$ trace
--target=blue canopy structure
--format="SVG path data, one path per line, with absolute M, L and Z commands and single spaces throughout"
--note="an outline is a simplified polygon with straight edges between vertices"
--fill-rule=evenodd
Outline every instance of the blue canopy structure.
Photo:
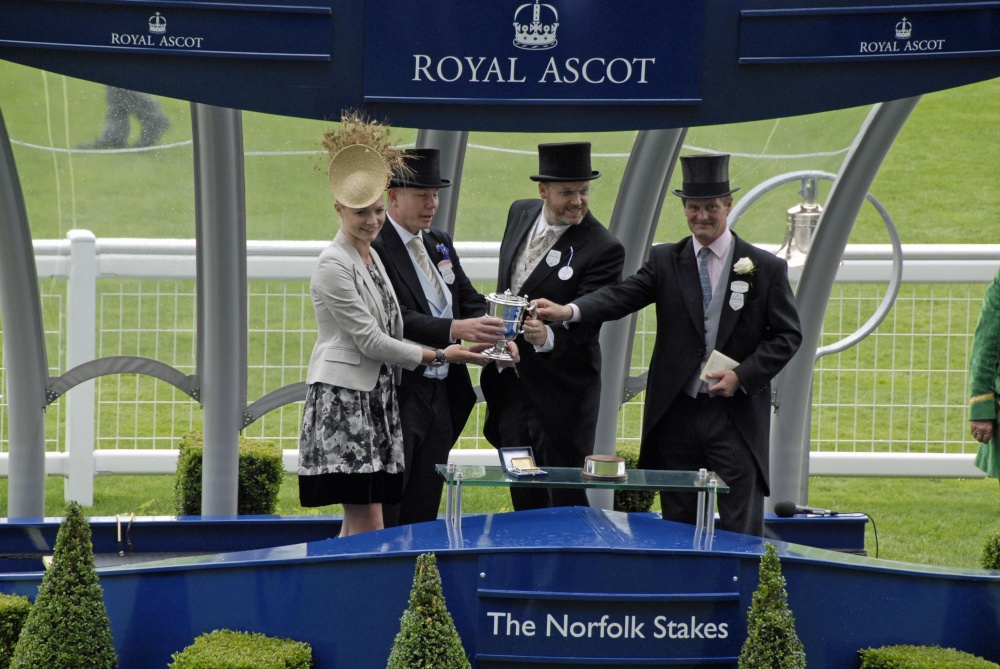
M 448 0 L 401 4 L 392 0 L 225 0 L 210 2 L 125 0 L 0 1 L 0 58 L 67 75 L 215 106 L 316 119 L 338 119 L 342 108 L 358 108 L 398 126 L 450 130 L 563 132 L 680 128 L 797 115 L 899 99 L 1000 76 L 998 33 L 1000 9 L 994 2 L 887 1 L 876 4 L 842 0 L 820 3 L 732 0 L 617 0 L 493 0 L 473 3 Z

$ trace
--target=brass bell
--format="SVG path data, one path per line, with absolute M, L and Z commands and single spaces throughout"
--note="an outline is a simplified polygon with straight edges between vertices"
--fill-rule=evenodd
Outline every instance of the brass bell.
M 802 177 L 802 186 L 799 192 L 804 201 L 788 210 L 786 220 L 786 233 L 785 238 L 781 246 L 774 254 L 785 259 L 789 267 L 803 267 L 810 248 L 813 235 L 823 211 L 822 206 L 816 203 L 817 191 L 817 179 L 813 177 Z

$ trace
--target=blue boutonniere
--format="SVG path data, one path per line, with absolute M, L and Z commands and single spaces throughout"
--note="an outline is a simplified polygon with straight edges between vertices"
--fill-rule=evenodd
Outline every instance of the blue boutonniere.
M 450 251 L 446 246 L 442 244 L 438 244 L 435 248 L 442 257 L 446 260 L 450 260 Z

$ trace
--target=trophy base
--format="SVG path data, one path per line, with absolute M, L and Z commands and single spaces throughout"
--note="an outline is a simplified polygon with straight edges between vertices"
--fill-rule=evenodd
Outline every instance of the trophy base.
M 512 362 L 514 361 L 514 357 L 508 353 L 502 348 L 497 348 L 495 345 L 494 347 L 485 351 L 485 352 L 491 359 L 499 361 Z

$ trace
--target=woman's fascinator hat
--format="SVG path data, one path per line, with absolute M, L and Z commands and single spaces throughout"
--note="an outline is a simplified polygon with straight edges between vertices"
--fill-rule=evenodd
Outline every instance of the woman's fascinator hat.
M 323 144 L 328 156 L 328 180 L 330 189 L 337 202 L 349 208 L 364 208 L 377 201 L 386 189 L 393 174 L 408 171 L 403 151 L 393 146 L 390 127 L 365 118 L 355 112 L 346 112 L 342 115 L 340 127 L 324 133 Z

